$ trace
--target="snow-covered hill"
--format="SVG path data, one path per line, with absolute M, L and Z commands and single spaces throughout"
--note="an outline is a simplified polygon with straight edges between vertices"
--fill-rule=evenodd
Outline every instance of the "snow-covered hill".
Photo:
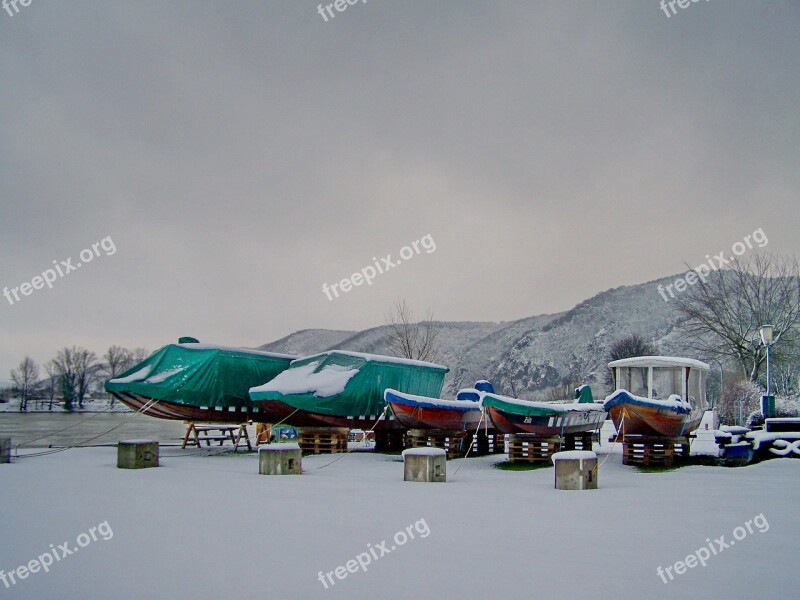
M 695 354 L 679 331 L 679 316 L 673 303 L 665 302 L 657 291 L 657 284 L 674 281 L 673 277 L 637 285 L 620 287 L 602 292 L 563 313 L 535 316 L 505 323 L 459 322 L 440 322 L 438 362 L 450 367 L 443 394 L 447 396 L 481 378 L 491 379 L 499 392 L 534 399 L 544 390 L 563 383 L 578 382 L 591 384 L 597 398 L 605 391 L 603 386 L 610 344 L 635 332 L 653 342 L 662 354 L 702 358 Z M 385 327 L 379 326 L 359 332 L 349 332 L 311 329 L 300 331 L 261 347 L 266 350 L 307 354 L 335 348 L 386 354 Z

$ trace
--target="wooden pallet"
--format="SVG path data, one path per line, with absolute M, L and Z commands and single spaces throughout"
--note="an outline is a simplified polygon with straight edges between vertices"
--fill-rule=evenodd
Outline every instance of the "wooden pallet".
M 348 448 L 349 429 L 345 428 L 327 427 L 306 427 L 304 428 L 297 428 L 298 434 L 298 443 L 303 453 L 320 454 L 329 454 L 342 452 L 346 452 Z
M 425 430 L 417 429 L 410 429 L 406 435 L 406 448 L 432 447 L 441 448 L 446 451 L 448 460 L 464 455 L 468 446 L 466 431 Z
M 467 437 L 467 447 L 471 447 L 470 456 L 477 456 L 489 454 L 501 454 L 505 453 L 505 434 L 487 434 L 483 432 L 479 432 L 475 437 L 471 432 Z
M 379 452 L 388 452 L 401 451 L 405 446 L 406 431 L 401 429 L 391 430 L 378 430 L 374 431 L 375 450 Z
M 674 438 L 634 435 L 626 435 L 623 439 L 623 465 L 659 466 L 673 466 L 676 460 L 684 459 L 689 457 L 690 446 L 688 437 Z
M 560 450 L 564 439 L 560 436 L 541 436 L 534 434 L 513 434 L 509 436 L 509 462 L 514 463 L 547 464 L 552 464 L 551 458 L 553 454 Z
M 581 433 L 564 435 L 564 443 L 561 450 L 583 450 L 590 451 L 592 450 L 595 433 L 591 432 L 583 432 Z

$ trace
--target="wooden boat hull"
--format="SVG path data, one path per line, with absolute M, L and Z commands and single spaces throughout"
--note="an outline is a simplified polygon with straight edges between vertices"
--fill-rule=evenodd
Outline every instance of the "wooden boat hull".
M 430 402 L 422 401 L 391 391 L 387 391 L 384 396 L 398 422 L 410 429 L 436 429 L 450 431 L 457 431 L 476 428 L 481 418 L 481 410 L 478 402 L 468 401 L 459 402 L 464 406 L 453 407 L 435 406 L 436 399 L 429 399 Z
M 500 432 L 509 434 L 526 433 L 547 436 L 581 433 L 595 430 L 601 427 L 606 415 L 606 411 L 578 411 L 538 416 L 529 416 L 514 414 L 489 405 L 487 412 L 496 430 Z
M 669 437 L 673 438 L 687 435 L 698 427 L 702 418 L 703 410 L 686 411 L 654 404 L 649 405 L 624 392 L 617 392 L 615 400 L 606 403 L 606 407 L 618 432 L 624 431 L 625 435 L 632 434 Z
M 243 406 L 221 407 L 201 407 L 186 405 L 164 400 L 155 400 L 129 392 L 113 392 L 114 396 L 121 402 L 133 410 L 145 415 L 162 419 L 188 421 L 222 423 L 240 423 L 250 421 L 262 422 L 262 418 L 255 406 L 247 407 Z

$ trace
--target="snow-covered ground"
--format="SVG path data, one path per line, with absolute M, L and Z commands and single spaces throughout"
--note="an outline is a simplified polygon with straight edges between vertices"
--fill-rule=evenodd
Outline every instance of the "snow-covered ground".
M 133 412 L 121 402 L 115 402 L 113 408 L 110 404 L 108 399 L 93 399 L 91 400 L 85 400 L 83 408 L 75 407 L 73 411 L 77 413 L 90 412 Z M 49 408 L 49 401 L 41 405 L 37 402 L 29 402 L 27 413 L 60 413 L 65 412 L 60 404 L 54 403 L 52 411 Z M 19 399 L 13 399 L 5 403 L 0 403 L 0 413 L 7 412 L 19 412 Z
M 494 467 L 505 455 L 447 461 L 448 483 L 426 484 L 404 482 L 401 457 L 356 451 L 331 464 L 340 455 L 304 457 L 302 476 L 259 476 L 256 454 L 207 455 L 194 449 L 162 448 L 161 468 L 133 471 L 117 469 L 115 448 L 84 448 L 0 465 L 0 568 L 8 572 L 66 542 L 73 549 L 80 535 L 99 525 L 94 542 L 82 537 L 85 547 L 6 589 L 0 581 L 0 597 L 25 599 L 258 598 L 299 599 L 329 598 L 421 599 L 534 598 L 796 598 L 800 577 L 795 564 L 800 536 L 800 460 L 778 459 L 737 469 L 693 466 L 651 474 L 621 465 L 620 445 L 599 469 L 599 490 L 573 492 L 553 490 L 553 468 L 512 473 Z M 729 547 L 665 584 L 656 572 L 683 559 L 722 536 Z M 753 531 L 732 545 L 734 530 L 749 521 Z M 319 572 L 331 573 L 336 585 L 319 581 Z M 604 441 L 598 452 L 602 461 L 611 445 Z M 369 557 L 365 573 L 354 560 Z

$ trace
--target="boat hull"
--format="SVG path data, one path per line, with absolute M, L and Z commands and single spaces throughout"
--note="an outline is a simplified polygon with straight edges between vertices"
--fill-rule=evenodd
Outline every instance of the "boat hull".
M 606 411 L 575 411 L 538 416 L 529 416 L 521 415 L 489 406 L 487 412 L 496 430 L 502 433 L 514 434 L 523 433 L 547 436 L 572 434 L 588 432 L 598 429 L 606 418 Z
M 435 429 L 451 431 L 457 431 L 474 428 L 479 424 L 481 415 L 480 405 L 476 402 L 468 401 L 463 401 L 464 406 L 456 407 L 435 406 L 430 402 L 420 401 L 398 394 L 387 391 L 385 395 L 386 400 L 398 422 L 405 427 L 412 429 Z M 433 403 L 436 399 L 430 399 Z
M 262 422 L 263 418 L 253 406 L 207 407 L 192 406 L 164 400 L 156 400 L 137 394 L 129 392 L 113 392 L 114 396 L 121 402 L 133 410 L 145 415 L 162 419 L 201 422 L 226 423 L 240 423 L 249 421 Z
M 699 409 L 688 411 L 655 404 L 648 404 L 624 392 L 617 394 L 613 402 L 607 402 L 606 407 L 618 432 L 629 434 L 670 437 L 681 437 L 687 435 L 698 427 L 702 418 L 703 411 Z

